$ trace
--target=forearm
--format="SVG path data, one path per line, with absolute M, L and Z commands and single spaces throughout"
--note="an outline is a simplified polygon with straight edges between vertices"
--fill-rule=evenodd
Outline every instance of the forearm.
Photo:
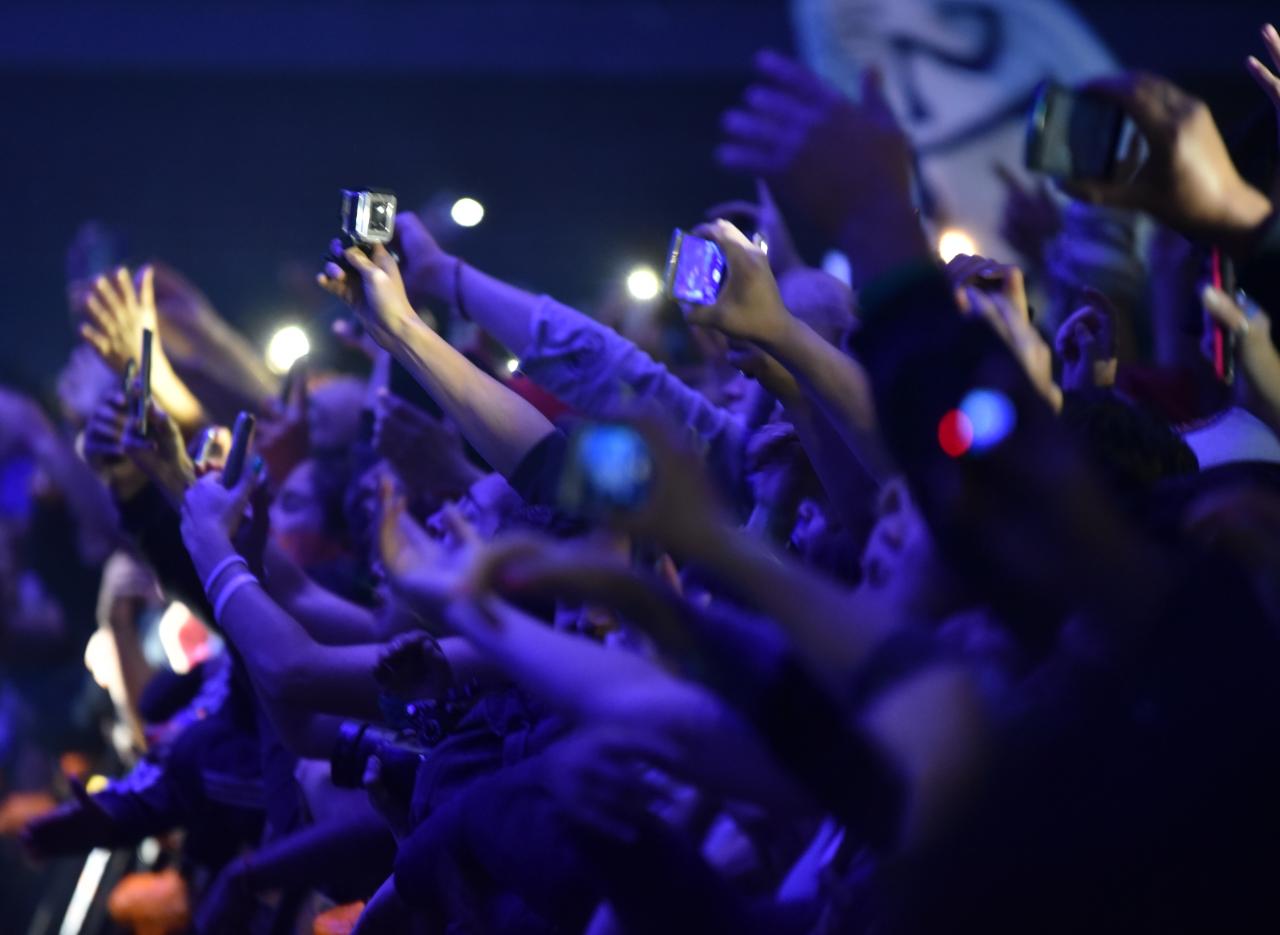
M 772 550 L 757 538 L 727 527 L 708 531 L 700 542 L 692 542 L 681 550 L 686 558 L 711 575 L 721 587 L 780 626 L 813 677 L 834 697 L 841 697 L 852 678 L 876 647 L 897 628 L 898 622 L 853 593 Z
M 392 337 L 390 350 L 456 425 L 475 449 L 494 470 L 509 477 L 533 447 L 554 429 L 551 423 L 528 402 L 477 368 L 464 356 L 414 315 L 405 317 Z
M 530 339 L 534 317 L 542 298 L 489 275 L 457 259 L 455 304 L 460 311 L 514 353 L 519 353 Z
M 146 750 L 146 743 L 139 711 L 139 704 L 143 691 L 154 673 L 142 652 L 141 642 L 137 629 L 137 619 L 143 605 L 141 601 L 132 598 L 114 600 L 107 616 L 109 628 L 112 635 L 118 661 L 123 695 L 121 706 L 135 746 L 140 750 Z
M 539 698 L 581 723 L 609 724 L 646 733 L 670 753 L 683 776 L 710 785 L 721 795 L 748 799 L 792 810 L 802 808 L 805 800 L 786 779 L 745 724 L 706 689 L 673 676 L 647 660 L 624 650 L 608 649 L 582 637 L 559 633 L 505 604 L 491 603 L 501 629 L 496 632 L 473 632 L 474 637 L 515 680 Z
M 316 642 L 328 645 L 346 645 L 367 643 L 388 635 L 380 632 L 375 614 L 327 590 L 315 582 L 270 540 L 264 554 L 264 571 L 263 586 L 280 607 L 296 620 Z
M 210 600 L 214 605 L 220 627 L 237 650 L 260 697 L 268 707 L 289 706 L 346 716 L 379 717 L 376 685 L 371 676 L 381 647 L 377 645 L 331 647 L 318 644 L 294 618 L 284 611 L 254 579 L 227 593 L 228 586 L 239 576 L 249 573 L 241 566 L 220 572 L 211 584 Z M 209 582 L 210 575 L 236 554 L 229 540 L 211 538 L 188 543 L 195 568 L 202 581 Z
M 875 407 L 869 376 L 856 361 L 824 339 L 798 318 L 790 317 L 785 327 L 765 349 L 774 356 L 792 373 L 813 407 L 838 434 L 864 471 L 875 480 L 881 481 L 893 471 L 879 436 Z
M 712 466 L 724 482 L 736 489 L 742 485 L 741 457 L 748 429 L 745 421 L 692 388 L 622 335 L 579 311 L 543 296 L 535 307 L 524 342 L 514 350 L 520 355 L 522 371 L 532 380 L 585 415 L 597 419 L 616 419 L 621 408 L 650 405 L 663 411 L 673 424 L 686 427 L 707 446 Z
M 178 376 L 162 351 L 157 353 L 153 362 L 152 377 L 152 392 L 158 404 L 182 429 L 184 436 L 189 436 L 201 427 L 205 421 L 203 406 L 182 380 Z
M 824 411 L 805 395 L 798 398 L 785 403 L 784 408 L 831 504 L 835 516 L 859 541 L 874 522 L 875 502 L 878 483 L 861 465 L 850 463 L 857 460 Z

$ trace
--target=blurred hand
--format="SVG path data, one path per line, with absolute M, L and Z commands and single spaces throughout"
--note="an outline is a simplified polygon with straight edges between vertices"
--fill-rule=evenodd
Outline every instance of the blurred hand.
M 983 257 L 959 255 L 947 265 L 946 272 L 955 287 L 956 301 L 962 312 L 978 315 L 985 319 L 1007 345 L 1026 372 L 1034 386 L 1056 411 L 1061 411 L 1063 393 L 1054 381 L 1052 353 L 1044 339 L 1031 323 L 1023 276 L 1016 266 L 1000 264 Z
M 1202 292 L 1202 301 L 1208 318 L 1236 336 L 1236 358 L 1238 369 L 1243 378 L 1241 389 L 1243 403 L 1261 418 L 1276 427 L 1280 427 L 1280 355 L 1272 341 L 1270 316 L 1253 302 L 1242 308 L 1235 298 L 1211 286 L 1206 286 Z
M 187 489 L 181 508 L 181 530 L 184 542 L 193 558 L 225 552 L 243 524 L 247 507 L 257 484 L 258 473 L 251 469 L 246 469 L 237 486 L 231 489 L 223 487 L 221 473 L 210 473 L 199 479 Z
M 547 749 L 542 756 L 542 782 L 565 817 L 582 828 L 621 843 L 630 843 L 636 839 L 639 825 L 649 819 L 650 808 L 665 798 L 667 791 L 659 784 L 648 780 L 645 775 L 656 765 L 672 763 L 677 760 L 676 753 L 653 739 L 615 727 L 579 728 Z
M 100 276 L 92 285 L 84 303 L 84 321 L 80 328 L 80 336 L 97 351 L 114 372 L 123 375 L 129 360 L 137 361 L 140 354 L 143 329 L 159 332 L 154 297 L 154 270 L 149 266 L 143 268 L 135 279 L 126 267 L 119 268 L 113 276 Z
M 383 648 L 373 673 L 380 690 L 401 699 L 409 700 L 438 697 L 454 682 L 448 662 L 435 639 L 423 631 L 412 631 L 398 634 Z
M 370 257 L 357 247 L 342 249 L 339 241 L 335 240 L 332 245 L 335 255 L 341 255 L 355 275 L 351 275 L 335 262 L 329 262 L 316 280 L 322 287 L 345 302 L 355 313 L 360 322 L 377 343 L 384 347 L 394 344 L 405 325 L 418 320 L 405 291 L 405 286 L 395 260 L 382 244 L 374 246 Z
M 1072 182 L 1061 185 L 1072 196 L 1091 203 L 1143 210 L 1185 234 L 1236 249 L 1246 249 L 1271 213 L 1270 200 L 1240 177 L 1207 105 L 1165 80 L 1146 74 L 1132 74 L 1091 83 L 1087 88 L 1113 99 L 1129 114 L 1145 137 L 1150 150 L 1146 163 L 1131 182 Z
M 743 233 L 727 221 L 718 220 L 710 224 L 700 226 L 693 232 L 715 242 L 724 253 L 727 264 L 727 272 L 714 305 L 690 306 L 685 309 L 686 317 L 690 324 L 714 329 L 733 339 L 755 342 L 767 345 L 779 339 L 791 321 L 791 315 L 784 306 L 766 254 L 748 240 Z
M 146 436 L 141 435 L 139 421 L 131 414 L 126 420 L 122 442 L 123 451 L 136 466 L 162 490 L 176 507 L 180 503 L 187 488 L 194 482 L 196 474 L 194 465 L 188 454 L 179 428 L 152 399 L 148 411 L 148 430 Z M 134 399 L 140 390 L 135 386 Z
M 1065 391 L 1078 391 L 1093 388 L 1106 388 L 1114 386 L 1118 364 L 1116 354 L 1113 325 L 1113 313 L 1109 303 L 1101 294 L 1091 291 L 1088 304 L 1077 310 L 1064 321 L 1055 338 L 1055 349 L 1062 362 L 1062 386 Z
M 259 418 L 255 432 L 255 447 L 266 463 L 268 474 L 273 484 L 281 485 L 295 467 L 307 458 L 310 452 L 308 406 L 307 367 L 300 361 L 295 367 L 289 397 L 284 403 L 274 400 L 271 413 Z
M 864 76 L 860 103 L 852 102 L 798 63 L 769 51 L 756 58 L 757 81 L 746 92 L 742 106 L 727 113 L 722 121 L 725 139 L 715 154 L 722 167 L 764 179 L 786 209 L 806 218 L 829 238 L 856 249 L 850 260 L 866 277 L 930 253 L 915 218 L 910 189 L 912 150 L 883 96 L 878 74 L 868 71 Z
M 703 461 L 696 453 L 677 442 L 670 428 L 659 420 L 650 419 L 638 422 L 635 427 L 644 438 L 654 462 L 654 474 L 647 500 L 632 512 L 615 516 L 614 522 L 624 530 L 658 542 L 679 558 L 713 544 L 730 527 L 721 499 L 710 481 Z
M 1001 217 L 1000 234 L 1025 259 L 1038 267 L 1044 260 L 1046 247 L 1056 237 L 1062 226 L 1061 212 L 1047 184 L 1041 180 L 1026 186 L 1019 177 L 1005 165 L 997 164 L 994 168 L 995 174 L 1004 183 L 1007 195 Z
M 436 613 L 455 596 L 470 553 L 477 543 L 476 533 L 454 509 L 445 507 L 446 520 L 464 546 L 460 553 L 450 553 L 408 514 L 404 495 L 384 475 L 379 490 L 381 505 L 378 526 L 378 544 L 380 561 L 392 591 L 420 613 Z
M 776 277 L 781 278 L 787 271 L 804 265 L 780 210 L 766 184 L 762 180 L 756 179 L 757 202 L 743 201 L 733 201 L 719 204 L 706 211 L 707 220 L 742 218 L 748 226 L 763 237 L 770 265 Z
M 388 462 L 411 495 L 425 495 L 437 498 L 459 496 L 482 476 L 482 472 L 468 461 L 460 434 L 450 421 L 433 416 L 383 389 L 377 397 L 373 444 L 376 452 Z
M 413 213 L 397 214 L 393 243 L 401 259 L 402 274 L 408 296 L 414 304 L 437 302 L 453 304 L 457 259 L 442 249 L 418 216 Z
M 28 824 L 21 834 L 21 840 L 28 854 L 34 859 L 43 860 L 64 856 L 83 854 L 96 847 L 110 844 L 118 833 L 115 822 L 87 792 L 78 780 L 68 777 L 74 798 Z
M 1275 74 L 1255 56 L 1249 56 L 1247 60 L 1247 69 L 1271 102 L 1277 114 L 1277 122 L 1280 127 L 1280 78 Z M 1262 39 L 1273 67 L 1280 72 L 1280 34 L 1274 25 L 1266 24 L 1261 31 Z

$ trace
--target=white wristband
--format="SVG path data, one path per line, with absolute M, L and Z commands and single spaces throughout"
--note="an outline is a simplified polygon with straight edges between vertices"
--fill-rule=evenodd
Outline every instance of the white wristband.
M 221 591 L 214 606 L 214 618 L 221 626 L 221 620 L 225 609 L 232 596 L 245 585 L 258 583 L 257 578 L 248 572 L 244 572 L 232 578 Z
M 204 582 L 204 591 L 212 598 L 212 591 L 219 577 L 229 568 L 237 563 L 242 564 L 248 569 L 247 561 L 238 553 L 234 553 L 222 560 L 214 567 Z

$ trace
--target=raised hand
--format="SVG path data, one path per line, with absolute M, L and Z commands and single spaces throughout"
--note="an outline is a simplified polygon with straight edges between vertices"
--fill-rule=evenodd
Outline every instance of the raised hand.
M 1071 391 L 1112 387 L 1115 382 L 1118 363 L 1116 354 L 1113 321 L 1113 311 L 1108 300 L 1100 294 L 1090 290 L 1088 304 L 1077 310 L 1064 321 L 1055 338 L 1055 349 L 1062 363 L 1062 388 Z
M 188 488 L 182 502 L 181 511 L 181 531 L 184 542 L 198 570 L 214 564 L 231 551 L 231 543 L 243 524 L 247 507 L 256 488 L 262 465 L 258 462 L 250 469 L 245 471 L 238 485 L 230 490 L 223 486 L 221 474 L 216 472 L 207 474 L 199 479 Z
M 404 496 L 385 475 L 379 489 L 381 505 L 377 533 L 380 562 L 393 592 L 415 610 L 422 613 L 436 613 L 456 595 L 468 555 L 476 541 L 476 533 L 454 509 L 446 507 L 445 516 L 463 546 L 461 553 L 450 553 L 408 514 Z
M 1254 56 L 1249 56 L 1246 63 L 1247 69 L 1271 102 L 1277 113 L 1280 117 L 1280 78 L 1260 60 Z M 1274 25 L 1266 24 L 1261 31 L 1261 36 L 1273 68 L 1280 72 L 1280 34 Z
M 579 728 L 549 748 L 540 759 L 542 782 L 565 818 L 591 832 L 625 844 L 636 839 L 638 825 L 647 819 L 649 810 L 668 796 L 664 788 L 647 777 L 652 766 L 675 763 L 679 756 L 669 745 L 635 731 L 612 727 Z
M 255 432 L 255 446 L 265 461 L 269 476 L 275 484 L 281 484 L 294 468 L 309 456 L 310 446 L 308 407 L 307 369 L 304 363 L 298 362 L 295 366 L 288 399 L 283 402 L 273 401 L 272 413 L 259 418 Z
M 1004 185 L 1007 195 L 1001 218 L 1000 233 L 1011 246 L 1028 261 L 1037 267 L 1044 262 L 1046 248 L 1062 227 L 1061 211 L 1047 184 L 1042 181 L 1027 185 L 1007 166 L 998 163 L 993 170 Z
M 780 338 L 790 321 L 791 315 L 784 306 L 766 254 L 747 239 L 743 233 L 727 221 L 719 220 L 695 229 L 696 234 L 715 242 L 724 253 L 727 264 L 727 273 L 715 303 L 707 306 L 692 306 L 686 309 L 686 317 L 690 324 L 703 326 L 721 332 L 730 338 L 769 346 Z
M 84 302 L 84 321 L 80 328 L 80 335 L 117 374 L 123 375 L 129 361 L 138 359 L 143 329 L 158 330 L 154 291 L 154 270 L 148 265 L 142 269 L 135 279 L 127 268 L 121 267 L 111 276 L 101 275 L 92 285 Z
M 764 52 L 756 60 L 757 80 L 746 92 L 742 106 L 727 113 L 722 121 L 726 138 L 715 154 L 723 167 L 764 179 L 789 213 L 796 212 L 850 252 L 855 271 L 864 279 L 930 253 L 913 212 L 910 186 L 912 159 L 911 146 L 884 98 L 877 73 L 865 74 L 860 103 L 852 102 L 803 66 L 776 53 Z
M 400 213 L 396 219 L 396 228 L 393 242 L 401 259 L 402 274 L 408 296 L 415 303 L 437 302 L 453 305 L 458 259 L 442 249 L 418 216 L 412 213 Z
M 706 213 L 707 220 L 743 218 L 764 238 L 770 265 L 777 277 L 781 278 L 787 271 L 804 265 L 780 210 L 767 185 L 763 180 L 756 179 L 757 201 L 734 201 L 722 203 L 712 207 Z
M 1146 161 L 1134 179 L 1127 183 L 1103 181 L 1062 183 L 1064 190 L 1078 199 L 1093 203 L 1145 211 L 1183 234 L 1242 251 L 1248 248 L 1272 212 L 1270 200 L 1240 177 L 1207 104 L 1162 78 L 1139 73 L 1094 82 L 1086 87 L 1113 99 L 1129 114 L 1145 138 L 1150 151 Z
M 1201 294 L 1204 308 L 1209 318 L 1236 336 L 1237 365 L 1243 377 L 1240 388 L 1243 403 L 1280 432 L 1280 356 L 1272 340 L 1270 319 L 1267 313 L 1249 300 L 1242 304 L 1236 298 L 1211 286 L 1206 286 Z
M 447 660 L 435 639 L 421 630 L 397 634 L 380 653 L 373 675 L 381 690 L 401 699 L 408 700 L 436 697 L 452 684 L 452 675 Z
M 322 287 L 345 302 L 354 312 L 367 331 L 384 348 L 397 341 L 406 324 L 418 319 L 410 303 L 396 261 L 382 244 L 375 245 L 369 257 L 358 247 L 342 248 L 340 242 L 335 240 L 332 245 L 335 254 L 340 253 L 354 276 L 334 262 L 328 262 L 316 280 Z
M 179 505 L 186 490 L 196 479 L 196 469 L 184 445 L 181 432 L 169 415 L 152 400 L 149 405 L 146 436 L 140 434 L 140 424 L 133 414 L 126 419 L 121 444 L 124 454 L 165 493 L 175 507 Z
M 1062 392 L 1053 379 L 1052 352 L 1043 338 L 1031 323 L 1023 276 L 1016 266 L 997 263 L 983 257 L 959 255 L 947 265 L 946 272 L 955 287 L 956 301 L 963 313 L 980 315 L 1005 342 L 1024 369 L 1034 386 L 1057 412 L 1062 407 Z

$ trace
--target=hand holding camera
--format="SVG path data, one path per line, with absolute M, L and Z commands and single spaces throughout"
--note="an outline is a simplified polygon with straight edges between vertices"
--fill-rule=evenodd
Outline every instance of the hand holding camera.
M 687 320 L 692 324 L 707 327 L 723 333 L 730 338 L 757 343 L 767 348 L 780 340 L 792 318 L 783 303 L 766 254 L 728 221 L 719 220 L 696 229 L 695 233 L 712 241 L 725 257 L 727 269 L 719 289 L 709 304 L 693 306 L 686 311 Z
M 1203 101 L 1186 93 L 1169 81 L 1146 74 L 1132 74 L 1087 85 L 1083 92 L 1109 99 L 1131 118 L 1148 146 L 1147 159 L 1132 181 L 1106 179 L 1063 181 L 1063 188 L 1074 197 L 1088 202 L 1144 211 L 1185 234 L 1219 244 L 1233 251 L 1246 250 L 1272 212 L 1271 200 L 1240 177 L 1210 110 Z
M 333 247 L 341 256 L 351 273 L 336 262 L 329 261 L 317 279 L 322 288 L 344 301 L 355 313 L 359 321 L 380 346 L 389 347 L 396 343 L 406 324 L 418 319 L 407 297 L 397 262 L 382 243 L 373 246 L 368 255 L 358 246 L 342 247 L 335 239 Z

